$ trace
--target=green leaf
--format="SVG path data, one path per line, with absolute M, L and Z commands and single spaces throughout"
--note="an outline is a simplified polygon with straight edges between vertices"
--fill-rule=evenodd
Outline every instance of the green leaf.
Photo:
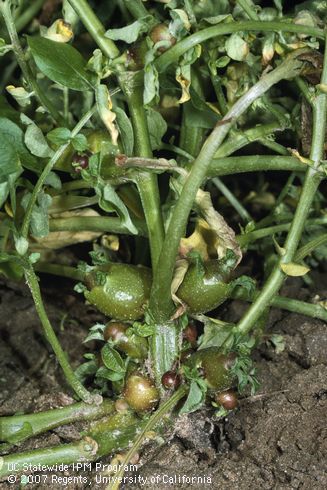
M 59 177 L 55 172 L 51 171 L 48 175 L 45 180 L 45 185 L 51 186 L 53 188 L 57 190 L 60 190 L 62 186 L 61 181 Z
M 190 387 L 189 391 L 188 396 L 183 406 L 180 411 L 180 414 L 193 412 L 200 408 L 204 402 L 206 392 L 203 385 L 200 386 L 196 380 L 191 380 Z
M 142 17 L 137 20 L 131 24 L 121 28 L 110 29 L 105 32 L 105 36 L 112 40 L 120 40 L 130 44 L 136 41 L 140 35 L 148 31 L 151 25 L 153 18 L 150 14 L 146 16 Z
M 27 40 L 36 64 L 41 72 L 53 81 L 71 89 L 79 91 L 91 90 L 95 84 L 91 74 L 86 69 L 86 62 L 80 53 L 70 45 L 56 42 L 42 37 L 32 37 L 28 36 Z
M 68 128 L 64 127 L 60 127 L 51 131 L 47 134 L 47 138 L 54 144 L 59 146 L 64 144 L 70 141 L 71 137 L 71 132 Z
M 72 144 L 75 150 L 80 151 L 80 152 L 84 151 L 88 148 L 88 144 L 86 136 L 82 134 L 77 134 L 72 140 Z
M 14 238 L 15 246 L 17 252 L 20 256 L 24 256 L 26 253 L 28 249 L 29 245 L 29 243 L 27 239 L 21 236 L 16 236 L 18 235 L 14 234 Z
M 124 377 L 124 372 L 117 372 L 110 370 L 103 366 L 97 370 L 96 375 L 97 378 L 100 378 L 115 382 L 118 381 L 122 380 Z
M 31 120 L 29 120 L 27 128 L 24 139 L 25 144 L 31 153 L 36 156 L 42 158 L 49 158 L 55 153 L 49 146 L 40 128 Z M 26 116 L 22 117 L 22 121 L 25 122 L 25 118 L 28 119 Z
M 136 335 L 142 337 L 148 337 L 154 334 L 155 330 L 155 326 L 146 324 L 138 323 L 140 322 L 135 322 L 132 327 L 131 331 Z
M 233 33 L 228 39 L 225 44 L 226 51 L 228 56 L 232 59 L 238 61 L 242 61 L 246 58 L 249 53 L 249 47 L 247 43 L 236 33 Z
M 149 49 L 145 56 L 144 77 L 144 82 L 143 101 L 145 105 L 150 104 L 152 101 L 156 102 L 159 98 L 159 76 L 157 71 L 153 62 L 155 58 L 155 53 L 154 49 L 149 47 Z
M 24 143 L 24 134 L 21 128 L 16 124 L 6 117 L 0 117 L 0 143 L 4 136 L 10 143 L 11 147 L 16 150 L 16 151 L 19 156 L 22 166 L 34 171 L 39 171 L 40 169 L 37 161 L 34 156 L 30 154 L 26 147 Z M 7 112 L 4 107 L 4 110 L 2 110 L 1 100 L 0 103 L 0 112 L 5 115 Z
M 123 360 L 118 352 L 114 349 L 107 343 L 108 344 L 105 344 L 101 351 L 101 356 L 104 363 L 107 368 L 117 373 L 124 373 L 125 371 L 125 365 Z
M 199 350 L 206 348 L 213 347 L 221 347 L 224 343 L 226 339 L 230 336 L 232 329 L 234 325 L 230 324 L 223 324 L 217 321 L 217 324 L 214 320 L 210 321 L 209 318 L 205 323 L 204 328 L 204 332 L 200 340 L 200 345 Z
M 149 130 L 151 146 L 153 150 L 157 149 L 161 146 L 163 137 L 167 130 L 167 123 L 159 112 L 149 107 L 148 107 L 146 111 L 148 127 Z
M 48 210 L 51 204 L 52 200 L 51 196 L 43 192 L 38 195 L 37 204 L 34 205 L 31 216 L 31 234 L 35 237 L 43 237 L 49 235 L 49 215 Z M 26 193 L 21 202 L 22 206 L 26 209 L 28 205 L 31 195 L 31 193 Z
M 7 182 L 8 177 L 15 174 L 19 175 L 22 170 L 20 162 L 20 159 L 15 147 L 4 132 L 0 130 L 0 183 Z
M 129 119 L 124 111 L 121 108 L 117 107 L 115 108 L 116 118 L 120 134 L 124 152 L 127 156 L 132 156 L 133 152 L 134 144 L 134 134 L 133 127 Z
M 113 187 L 108 183 L 104 183 L 102 182 L 97 186 L 96 191 L 100 198 L 99 200 L 99 204 L 102 209 L 108 212 L 114 211 L 118 214 L 121 219 L 124 226 L 133 234 L 137 234 L 138 232 L 129 215 L 128 209 L 124 203 L 120 198 Z

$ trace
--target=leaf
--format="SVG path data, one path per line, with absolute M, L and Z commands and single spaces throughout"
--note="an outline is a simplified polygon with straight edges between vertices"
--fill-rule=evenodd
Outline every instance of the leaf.
M 214 246 L 217 252 L 218 257 L 224 257 L 226 254 L 228 249 L 232 250 L 238 258 L 235 268 L 242 258 L 242 253 L 239 245 L 236 239 L 235 233 L 220 214 L 215 210 L 212 204 L 210 193 L 204 191 L 199 189 L 196 196 L 196 203 L 199 207 L 202 215 L 209 227 L 216 235 Z
M 25 108 L 30 105 L 32 93 L 28 93 L 23 87 L 16 87 L 12 85 L 7 85 L 6 88 L 7 92 L 11 95 L 22 108 Z
M 40 192 L 37 199 L 37 204 L 34 205 L 31 216 L 31 232 L 32 236 L 39 238 L 47 236 L 49 233 L 49 219 L 48 210 L 51 204 L 52 199 L 50 195 L 49 195 L 44 192 Z M 22 206 L 26 209 L 28 205 L 31 196 L 30 192 L 23 197 L 21 202 Z
M 288 262 L 290 263 L 282 263 L 280 267 L 281 267 L 282 270 L 286 275 L 294 277 L 303 276 L 309 272 L 310 268 L 306 266 L 299 264 L 297 264 L 292 262 Z
M 246 58 L 249 53 L 249 48 L 248 43 L 241 38 L 237 33 L 233 33 L 228 39 L 225 44 L 226 51 L 228 56 L 232 59 L 238 61 L 242 61 Z
M 81 152 L 85 151 L 88 147 L 88 142 L 86 136 L 83 134 L 77 134 L 72 140 L 72 144 L 75 150 Z
M 149 130 L 150 140 L 151 146 L 153 150 L 160 148 L 162 143 L 162 139 L 167 130 L 167 124 L 165 120 L 159 112 L 149 107 L 146 110 L 148 128 Z
M 101 232 L 84 231 L 82 229 L 79 231 L 54 231 L 41 238 L 35 237 L 35 243 L 30 247 L 34 250 L 47 250 L 45 249 L 53 250 L 76 244 L 94 240 L 102 234 Z M 96 211 L 90 208 L 83 209 L 79 209 L 72 211 L 68 211 L 56 214 L 56 218 L 62 218 L 81 217 L 79 218 L 88 217 L 95 217 L 100 215 Z
M 15 149 L 19 156 L 22 166 L 23 166 L 31 170 L 38 171 L 40 170 L 38 163 L 34 156 L 30 154 L 26 147 L 24 143 L 24 134 L 21 128 L 16 124 L 6 117 L 0 117 L 0 144 L 3 137 L 5 137 L 10 143 L 11 147 Z M 0 104 L 0 111 L 5 113 L 5 109 L 3 112 Z
M 56 42 L 42 37 L 32 37 L 28 36 L 27 40 L 36 64 L 40 70 L 44 74 L 53 81 L 71 89 L 79 91 L 92 90 L 94 85 L 91 74 L 86 71 L 86 62 L 80 53 L 70 45 Z
M 8 46 L 3 38 L 0 38 L 0 56 L 2 56 L 4 55 L 11 50 L 12 50 L 12 46 L 10 43 Z
M 143 101 L 145 105 L 149 105 L 152 101 L 157 102 L 159 99 L 159 76 L 154 64 L 155 55 L 156 51 L 154 46 L 148 45 L 148 50 L 145 56 L 144 77 L 144 82 Z
M 100 198 L 99 200 L 99 204 L 102 209 L 109 212 L 115 210 L 120 217 L 124 226 L 133 234 L 138 234 L 138 231 L 131 219 L 127 208 L 123 201 L 120 198 L 113 187 L 108 183 L 100 183 L 96 189 L 96 191 Z
M 183 406 L 180 411 L 180 414 L 189 413 L 193 412 L 200 408 L 204 402 L 205 396 L 205 391 L 202 386 L 200 386 L 196 380 L 191 380 L 190 387 L 189 391 L 188 396 Z
M 121 108 L 117 107 L 115 111 L 117 118 L 117 122 L 122 143 L 124 152 L 127 156 L 132 156 L 133 152 L 134 144 L 134 134 L 133 127 L 130 120 L 126 114 Z
M 125 365 L 123 360 L 118 352 L 114 349 L 107 343 L 104 346 L 101 350 L 101 356 L 104 363 L 107 368 L 117 373 L 124 373 L 125 371 Z
M 230 324 L 226 324 L 218 321 L 208 319 L 205 322 L 203 335 L 201 337 L 201 341 L 200 346 L 198 350 L 211 347 L 221 347 L 225 341 L 230 335 L 232 329 L 234 325 Z
M 24 139 L 25 144 L 31 153 L 36 156 L 42 158 L 49 158 L 55 153 L 49 146 L 41 130 L 34 122 L 30 120 L 27 127 L 25 134 Z
M 54 129 L 47 134 L 47 138 L 53 143 L 59 146 L 64 144 L 70 141 L 71 137 L 71 132 L 68 128 L 64 127 L 61 127 Z
M 6 182 L 9 176 L 15 174 L 20 174 L 22 170 L 18 153 L 15 147 L 12 143 L 8 138 L 6 133 L 0 129 L 0 183 Z
M 59 177 L 55 172 L 51 171 L 47 176 L 45 180 L 45 185 L 50 186 L 55 189 L 58 190 L 60 190 L 62 186 L 61 181 Z
M 142 17 L 137 20 L 131 24 L 121 28 L 110 29 L 105 32 L 105 36 L 112 40 L 120 40 L 126 43 L 130 44 L 136 41 L 140 35 L 148 31 L 151 25 L 153 18 L 150 14 L 146 16 Z
M 46 31 L 43 36 L 48 39 L 62 43 L 66 43 L 70 41 L 71 40 L 73 36 L 73 32 L 70 25 L 62 19 L 57 19 Z
M 116 126 L 114 122 L 116 118 L 116 113 L 112 111 L 112 103 L 109 91 L 107 87 L 103 84 L 99 84 L 96 88 L 95 94 L 96 98 L 97 109 L 102 120 L 109 132 L 110 133 L 113 145 L 117 145 L 118 135 L 118 131 Z

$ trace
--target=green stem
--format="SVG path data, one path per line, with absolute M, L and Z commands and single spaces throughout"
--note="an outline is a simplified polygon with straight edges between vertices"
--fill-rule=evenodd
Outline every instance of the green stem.
M 3 441 L 16 444 L 36 435 L 46 432 L 62 425 L 69 424 L 78 421 L 86 421 L 95 420 L 110 414 L 116 409 L 113 401 L 105 400 L 101 405 L 92 405 L 81 402 L 59 408 L 36 413 L 10 416 L 0 417 L 0 440 Z
M 220 191 L 239 214 L 243 221 L 248 222 L 252 221 L 252 219 L 250 215 L 246 209 L 242 204 L 236 197 L 221 180 L 217 177 L 212 180 L 214 184 Z
M 10 1 L 0 1 L 0 12 L 1 12 L 6 25 L 16 59 L 21 69 L 23 76 L 31 91 L 34 91 L 36 97 L 40 103 L 50 114 L 55 121 L 65 127 L 65 120 L 45 94 L 38 84 L 26 60 L 25 55 L 20 43 L 11 10 Z
M 207 173 L 207 177 L 210 178 L 217 176 L 229 175 L 247 172 L 268 171 L 289 171 L 304 172 L 307 170 L 307 166 L 301 162 L 296 158 L 292 157 L 269 155 L 264 156 L 258 155 L 253 155 L 251 156 L 247 156 L 213 159 L 210 163 Z
M 70 4 L 76 12 L 89 33 L 101 50 L 108 58 L 112 59 L 118 57 L 120 53 L 114 42 L 105 36 L 105 29 L 103 25 L 99 19 L 91 8 L 86 0 L 68 0 Z
M 59 147 L 47 164 L 44 168 L 37 182 L 36 183 L 29 201 L 26 210 L 23 222 L 21 231 L 21 235 L 25 238 L 27 238 L 29 230 L 33 209 L 43 185 L 47 177 L 53 168 L 56 163 L 63 154 L 70 143 L 69 142 Z M 82 118 L 72 131 L 71 138 L 74 138 L 93 115 L 95 111 L 95 106 L 82 117 Z
M 79 441 L 69 444 L 62 444 L 58 446 L 39 449 L 18 453 L 14 453 L 8 456 L 4 456 L 2 461 L 3 465 L 0 469 L 0 477 L 2 478 L 17 473 L 23 472 L 24 467 L 31 465 L 32 468 L 41 465 L 49 466 L 59 464 L 69 465 L 75 462 L 82 462 L 92 461 L 95 459 L 96 447 L 97 447 L 96 442 L 88 437 L 86 437 Z M 46 478 L 43 483 L 47 483 L 47 477 L 42 478 Z M 33 469 L 28 473 L 33 473 Z
M 156 426 L 159 423 L 166 413 L 173 409 L 173 408 L 186 394 L 189 388 L 185 385 L 183 385 L 166 401 L 162 404 L 150 418 L 141 431 L 135 440 L 132 446 L 127 453 L 122 463 L 121 464 L 120 469 L 115 475 L 116 479 L 114 483 L 108 485 L 105 490 L 118 490 L 120 484 L 120 480 L 123 475 L 127 464 L 128 466 L 132 458 L 136 453 L 139 449 L 144 440 L 149 432 L 153 430 Z
M 144 212 L 147 225 L 150 244 L 152 265 L 153 271 L 156 267 L 164 238 L 164 226 L 161 212 L 160 199 L 157 176 L 146 172 L 139 171 L 136 175 L 135 182 L 138 188 Z M 135 147 L 134 152 L 135 156 L 147 157 L 152 158 L 152 153 L 146 115 L 143 103 L 143 83 L 140 84 L 139 73 L 134 78 L 134 74 L 128 74 L 120 76 L 120 84 L 125 94 L 134 129 L 135 143 Z
M 260 125 L 242 132 L 241 133 L 237 132 L 228 138 L 226 142 L 223 143 L 216 153 L 214 157 L 216 159 L 229 156 L 238 150 L 249 144 L 273 134 L 274 132 L 281 131 L 285 130 L 285 126 L 277 122 L 273 122 L 268 124 Z M 287 151 L 287 155 L 289 154 Z
M 288 154 L 289 156 L 289 151 L 282 145 L 274 141 L 267 138 L 261 139 L 262 138 L 258 139 L 258 143 L 275 152 L 278 154 L 287 156 Z
M 314 197 L 322 178 L 317 171 L 323 156 L 326 131 L 327 99 L 327 94 L 321 93 L 315 97 L 313 104 L 313 132 L 310 159 L 314 162 L 312 167 L 307 168 L 306 175 L 298 205 L 284 246 L 285 254 L 281 257 L 256 300 L 250 307 L 240 321 L 236 328 L 236 332 L 243 334 L 247 334 L 253 327 L 267 306 L 269 306 L 283 283 L 285 276 L 281 268 L 281 264 L 291 262 L 294 258 L 311 206 Z M 327 48 L 325 48 L 324 65 L 321 82 L 323 84 L 327 84 Z
M 31 265 L 27 265 L 24 270 L 26 281 L 30 289 L 35 305 L 36 310 L 38 314 L 43 328 L 44 334 L 51 346 L 56 356 L 65 376 L 66 380 L 78 397 L 87 403 L 99 402 L 100 400 L 99 395 L 92 396 L 84 387 L 76 376 L 68 360 L 66 355 L 61 346 L 46 313 L 43 302 L 39 286 L 38 280 Z
M 143 0 L 123 0 L 124 3 L 126 7 L 132 16 L 136 19 L 147 16 L 149 14 L 142 1 Z
M 120 218 L 100 216 L 98 217 L 94 217 L 82 217 L 60 218 L 51 219 L 49 222 L 50 231 L 74 231 L 78 232 L 83 231 L 89 231 L 129 235 L 130 231 L 122 224 Z M 138 235 L 147 237 L 147 228 L 145 222 L 136 218 L 133 218 L 133 223 L 138 230 Z
M 238 4 L 244 11 L 248 16 L 251 19 L 257 21 L 255 20 L 259 20 L 258 14 L 257 13 L 255 9 L 256 7 L 251 0 L 236 0 L 236 1 Z
M 144 424 L 134 413 L 130 411 L 124 412 L 116 412 L 106 417 L 91 423 L 91 425 L 86 435 L 80 441 L 69 444 L 61 444 L 55 447 L 48 447 L 27 452 L 17 453 L 1 458 L 0 475 L 0 479 L 11 474 L 24 473 L 30 474 L 38 470 L 40 464 L 47 467 L 60 464 L 67 465 L 74 463 L 83 463 L 95 461 L 101 457 L 115 451 L 129 447 L 130 443 L 140 431 Z M 42 482 L 44 484 L 51 483 L 51 479 L 44 475 Z M 86 467 L 91 469 L 91 464 Z
M 273 236 L 274 234 L 289 230 L 292 223 L 286 222 L 288 223 L 284 223 L 256 230 L 246 233 L 237 236 L 237 240 L 242 248 L 246 247 L 248 244 L 260 239 L 264 238 L 268 236 Z M 323 217 L 321 218 L 315 218 L 310 220 L 306 220 L 304 227 L 307 229 L 314 228 L 320 225 L 327 225 L 327 217 Z
M 174 46 L 161 55 L 155 62 L 155 66 L 159 72 L 164 72 L 172 63 L 177 62 L 180 57 L 187 51 L 211 38 L 242 31 L 249 31 L 268 32 L 275 31 L 305 34 L 322 39 L 324 39 L 324 31 L 315 27 L 296 24 L 291 20 L 286 22 L 280 21 L 254 21 L 250 21 L 234 22 L 225 24 L 221 24 L 201 30 L 180 41 Z
M 153 285 L 150 298 L 150 308 L 152 313 L 157 321 L 166 321 L 171 315 L 173 308 L 170 289 L 180 240 L 185 233 L 186 224 L 198 190 L 207 174 L 211 161 L 235 120 L 249 108 L 253 101 L 262 96 L 272 86 L 284 78 L 295 76 L 302 65 L 296 59 L 297 53 L 283 62 L 275 69 L 261 78 L 249 91 L 238 100 L 225 116 L 223 120 L 219 122 L 205 142 L 198 156 L 194 162 L 191 170 L 184 184 L 178 201 L 174 208 L 160 256 L 159 263 L 166 266 L 155 269 L 154 274 Z
M 327 243 L 327 234 L 325 234 L 313 239 L 304 245 L 300 248 L 298 250 L 295 257 L 295 261 L 298 262 L 302 260 L 313 251 L 317 248 L 326 243 Z M 327 219 L 325 223 L 326 224 L 327 223 Z
M 34 265 L 34 269 L 38 272 L 41 272 L 50 274 L 55 275 L 60 277 L 64 277 L 78 281 L 84 281 L 86 275 L 78 269 L 74 267 L 60 264 L 56 264 L 45 262 L 38 262 Z
M 47 0 L 34 0 L 28 7 L 15 21 L 17 32 L 19 32 L 25 28 L 36 15 L 39 11 L 45 2 Z
M 317 318 L 327 322 L 327 310 L 321 306 L 317 304 L 312 304 L 302 301 L 286 297 L 280 296 L 275 296 L 271 302 L 271 306 L 277 308 L 283 309 L 288 311 L 297 313 L 302 314 L 309 317 Z M 237 299 L 254 302 L 261 293 L 258 291 L 250 295 L 244 289 L 236 288 L 231 294 L 232 299 Z

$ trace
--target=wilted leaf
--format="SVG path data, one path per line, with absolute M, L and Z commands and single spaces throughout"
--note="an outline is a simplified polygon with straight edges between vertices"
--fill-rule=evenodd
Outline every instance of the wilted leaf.
M 150 26 L 153 18 L 150 14 L 146 16 L 142 17 L 137 20 L 131 24 L 121 28 L 110 29 L 106 31 L 105 36 L 112 40 L 120 40 L 130 44 L 136 41 L 140 35 L 148 31 Z
M 173 278 L 171 285 L 171 293 L 173 301 L 177 304 L 179 304 L 183 305 L 183 303 L 178 297 L 175 293 L 176 293 L 179 287 L 182 283 L 189 266 L 190 265 L 188 260 L 186 259 L 179 259 L 176 261 L 175 268 Z
M 23 87 L 16 87 L 13 85 L 7 85 L 6 88 L 7 92 L 11 95 L 22 108 L 24 108 L 30 105 L 31 101 L 30 99 L 32 95 L 32 93 L 28 93 Z
M 226 51 L 228 56 L 232 59 L 238 61 L 242 61 L 246 58 L 249 53 L 249 47 L 246 41 L 244 41 L 237 33 L 233 33 L 228 39 L 225 44 Z
M 109 132 L 111 136 L 112 142 L 116 146 L 118 138 L 119 135 L 118 130 L 115 124 L 116 114 L 112 110 L 112 103 L 109 91 L 105 85 L 101 84 L 96 87 L 96 98 L 97 108 L 100 116 L 102 120 Z
M 227 249 L 231 249 L 238 258 L 235 268 L 242 258 L 242 253 L 239 245 L 236 239 L 235 233 L 231 227 L 227 224 L 222 215 L 219 214 L 214 208 L 211 199 L 210 193 L 204 191 L 199 189 L 196 196 L 196 203 L 200 210 L 201 214 L 209 226 L 210 229 L 213 230 L 216 235 L 216 239 L 213 247 L 216 249 L 218 257 L 221 258 L 225 256 Z
M 73 36 L 73 32 L 70 24 L 66 22 L 62 19 L 57 19 L 46 31 L 43 36 L 44 37 L 53 41 L 59 42 L 61 43 L 65 43 L 69 42 L 72 38 Z

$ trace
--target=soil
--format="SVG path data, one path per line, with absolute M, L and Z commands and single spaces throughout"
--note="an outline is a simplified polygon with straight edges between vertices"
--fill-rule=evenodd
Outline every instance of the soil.
M 142 450 L 137 474 L 124 474 L 135 481 L 142 477 L 147 483 L 126 483 L 124 489 L 139 489 L 190 488 L 199 489 L 208 486 L 225 490 L 270 489 L 327 489 L 327 329 L 323 322 L 298 315 L 272 310 L 269 322 L 269 331 L 282 334 L 286 342 L 285 350 L 278 355 L 264 343 L 255 354 L 255 362 L 261 387 L 255 396 L 243 395 L 238 409 L 224 419 L 217 419 L 210 408 L 182 417 L 161 437 L 150 443 Z M 0 286 L 1 299 L 0 308 L 0 415 L 9 415 L 18 411 L 31 412 L 62 406 L 73 401 L 66 386 L 54 357 L 42 336 L 39 323 L 29 293 L 24 285 L 1 281 Z M 72 294 L 71 284 L 62 282 L 59 290 L 46 283 L 42 290 L 50 318 L 57 330 L 60 341 L 74 365 L 78 365 L 87 348 L 81 343 L 89 327 L 104 318 L 85 305 L 79 297 Z M 69 425 L 25 442 L 14 449 L 20 451 L 41 447 L 49 447 L 78 438 L 81 425 Z M 326 297 L 325 284 L 316 282 L 317 291 L 303 290 L 301 281 L 293 280 L 283 290 L 290 296 L 309 300 L 319 291 L 320 297 Z M 105 489 L 106 483 L 96 483 L 100 476 L 93 470 L 82 474 L 88 478 L 88 484 L 63 485 L 70 489 L 82 489 L 86 488 Z M 245 305 L 237 300 L 223 307 L 222 313 L 229 321 L 237 321 Z M 36 484 L 27 484 L 24 488 L 63 488 L 58 484 Z M 16 488 L 6 482 L 1 482 L 0 489 Z M 102 461 L 108 464 L 112 458 L 108 457 Z

